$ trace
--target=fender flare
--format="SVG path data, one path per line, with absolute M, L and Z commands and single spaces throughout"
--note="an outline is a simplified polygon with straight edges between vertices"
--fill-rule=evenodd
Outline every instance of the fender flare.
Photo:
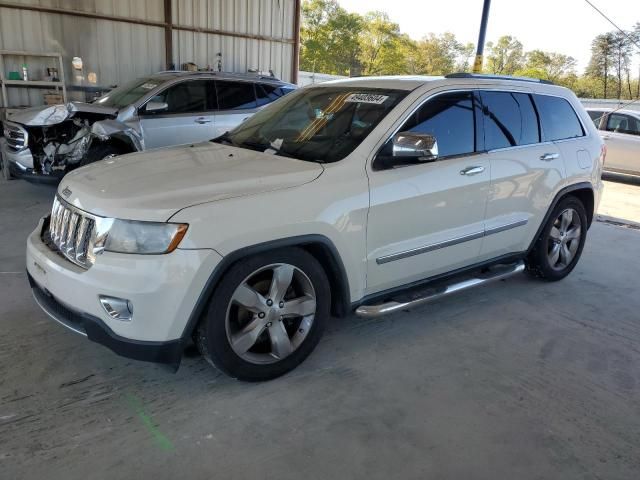
M 590 190 L 592 194 L 595 197 L 592 184 L 588 182 L 582 182 L 570 185 L 563 188 L 556 194 L 547 211 L 526 252 L 526 256 L 531 252 L 540 236 L 553 211 L 561 199 L 570 193 L 580 190 Z M 595 210 L 592 214 L 592 219 L 595 215 Z M 590 222 L 589 227 L 592 226 Z
M 323 265 L 326 271 L 332 293 L 338 293 L 337 298 L 332 298 L 332 313 L 337 316 L 345 316 L 351 309 L 349 283 L 345 268 L 337 249 L 332 241 L 323 235 L 315 234 L 310 234 L 274 240 L 241 248 L 225 255 L 210 275 L 193 308 L 180 338 L 183 344 L 189 341 L 192 334 L 203 314 L 215 289 L 218 285 L 222 277 L 231 266 L 238 261 L 249 256 L 281 248 L 292 247 L 301 247 L 309 252 L 309 247 L 320 246 L 324 249 L 327 255 L 328 265 Z

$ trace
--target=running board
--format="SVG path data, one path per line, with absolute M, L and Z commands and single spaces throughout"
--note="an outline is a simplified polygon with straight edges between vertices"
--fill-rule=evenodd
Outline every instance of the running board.
M 467 277 L 454 283 L 442 285 L 438 287 L 427 287 L 408 295 L 397 294 L 397 298 L 381 304 L 373 305 L 362 305 L 357 308 L 355 312 L 358 316 L 366 318 L 374 318 L 389 314 L 401 310 L 418 306 L 446 296 L 494 281 L 504 279 L 521 272 L 525 270 L 524 262 L 518 262 L 518 263 L 500 266 L 472 277 Z

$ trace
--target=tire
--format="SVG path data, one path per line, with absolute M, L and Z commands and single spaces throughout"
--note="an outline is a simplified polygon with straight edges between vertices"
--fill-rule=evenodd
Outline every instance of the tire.
M 9 161 L 2 156 L 0 154 L 0 160 L 2 171 L 2 177 L 3 179 L 8 181 L 14 179 L 15 179 L 10 170 L 9 163 Z
M 199 350 L 208 362 L 231 377 L 246 381 L 262 381 L 279 377 L 301 364 L 318 344 L 330 313 L 331 296 L 329 284 L 324 269 L 314 257 L 302 249 L 293 247 L 251 256 L 232 265 L 222 278 L 211 298 L 207 312 L 197 328 L 194 339 Z
M 587 235 L 587 217 L 585 208 L 580 200 L 572 196 L 567 196 L 561 200 L 554 209 L 526 260 L 527 271 L 534 276 L 550 281 L 558 281 L 567 276 L 575 267 L 581 255 Z
M 118 155 L 121 153 L 119 149 L 113 145 L 108 143 L 96 143 L 91 146 L 88 151 L 84 158 L 80 161 L 80 166 L 84 166 L 97 161 L 102 160 L 106 158 Z

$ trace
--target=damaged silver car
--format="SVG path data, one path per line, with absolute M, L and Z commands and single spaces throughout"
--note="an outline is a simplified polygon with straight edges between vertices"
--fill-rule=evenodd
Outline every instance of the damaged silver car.
M 73 102 L 63 105 L 29 108 L 12 114 L 3 124 L 4 137 L 0 137 L 0 149 L 5 177 L 17 177 L 58 180 L 68 171 L 95 161 L 127 153 L 169 146 L 201 142 L 217 137 L 232 129 L 265 105 L 289 93 L 297 87 L 270 76 L 208 72 L 162 72 L 118 87 L 91 103 Z

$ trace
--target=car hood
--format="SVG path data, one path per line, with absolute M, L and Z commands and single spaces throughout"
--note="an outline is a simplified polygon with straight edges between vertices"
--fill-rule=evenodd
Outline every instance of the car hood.
M 193 205 L 295 187 L 314 180 L 322 174 L 323 168 L 320 164 L 207 142 L 186 147 L 176 147 L 129 154 L 101 161 L 73 171 L 65 176 L 58 188 L 59 195 L 78 208 L 100 216 L 149 221 L 166 221 L 179 210 Z
M 102 114 L 106 116 L 115 117 L 118 111 L 114 108 L 79 102 L 71 102 L 64 105 L 42 106 L 23 109 L 7 115 L 7 119 L 12 122 L 21 124 L 27 126 L 48 126 L 58 124 L 64 121 L 78 113 Z

